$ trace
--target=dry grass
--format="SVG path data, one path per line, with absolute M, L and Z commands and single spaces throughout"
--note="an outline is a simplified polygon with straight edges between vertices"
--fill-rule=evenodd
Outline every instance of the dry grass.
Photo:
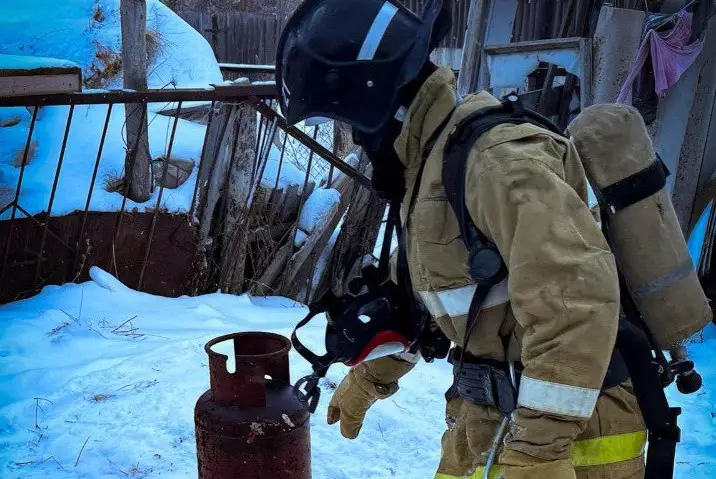
M 51 336 L 55 335 L 62 330 L 68 326 L 69 326 L 69 322 L 64 322 L 64 323 L 54 328 L 49 332 L 48 331 L 47 336 Z
M 95 42 L 95 57 L 97 61 L 90 66 L 90 74 L 85 78 L 84 85 L 89 88 L 99 88 L 103 87 L 111 80 L 121 73 L 122 69 L 122 62 L 121 53 L 112 50 L 105 46 Z
M 92 402 L 98 403 L 106 401 L 114 397 L 115 397 L 115 395 L 109 394 L 94 394 L 90 399 L 91 403 Z
M 144 468 L 139 466 L 139 464 L 134 464 L 128 471 L 121 470 L 119 471 L 127 477 L 138 479 L 142 479 L 149 475 L 149 474 L 153 472 L 154 468 L 152 467 Z
M 123 192 L 125 188 L 125 178 L 121 175 L 117 173 L 107 174 L 103 177 L 103 187 L 107 192 L 114 193 Z
M 92 14 L 92 20 L 97 23 L 103 23 L 106 18 L 102 7 L 100 4 L 96 4 Z
M 148 60 L 148 63 L 151 63 L 157 52 L 158 52 L 163 48 L 162 39 L 160 32 L 156 30 L 148 29 L 145 34 Z

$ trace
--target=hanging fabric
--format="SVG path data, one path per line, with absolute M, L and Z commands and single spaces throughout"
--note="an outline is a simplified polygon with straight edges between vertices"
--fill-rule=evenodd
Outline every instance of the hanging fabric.
M 649 56 L 653 66 L 656 93 L 661 97 L 665 95 L 667 90 L 678 82 L 681 75 L 694 61 L 698 56 L 703 46 L 703 40 L 697 40 L 689 44 L 692 32 L 693 14 L 682 10 L 677 14 L 674 26 L 670 31 L 663 33 L 657 31 L 653 28 L 648 31 L 639 49 L 636 59 L 622 88 L 616 101 L 618 103 L 626 103 L 634 81 Z

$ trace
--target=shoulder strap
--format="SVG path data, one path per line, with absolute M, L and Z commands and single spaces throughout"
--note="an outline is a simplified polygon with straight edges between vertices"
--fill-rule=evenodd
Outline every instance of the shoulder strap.
M 517 124 L 530 123 L 558 134 L 562 134 L 557 126 L 541 115 L 535 112 L 524 108 L 516 94 L 512 93 L 504 98 L 501 105 L 482 109 L 468 116 L 455 126 L 447 141 L 444 151 L 442 177 L 448 200 L 457 217 L 463 240 L 467 249 L 471 251 L 476 243 L 489 243 L 486 237 L 475 225 L 470 216 L 465 203 L 465 185 L 467 161 L 471 150 L 480 137 L 489 130 L 503 123 Z

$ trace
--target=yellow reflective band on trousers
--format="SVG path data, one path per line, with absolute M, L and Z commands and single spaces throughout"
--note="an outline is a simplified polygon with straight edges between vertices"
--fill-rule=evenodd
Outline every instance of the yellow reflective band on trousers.
M 601 466 L 631 460 L 639 457 L 644 454 L 647 436 L 647 431 L 635 432 L 577 441 L 573 444 L 571 454 L 574 467 Z M 435 479 L 482 479 L 485 467 L 478 467 L 473 473 L 467 476 L 458 476 L 441 473 L 435 474 Z M 500 475 L 499 465 L 491 468 L 489 475 L 489 479 L 499 479 Z
M 636 432 L 591 439 L 576 441 L 573 446 L 571 455 L 573 464 L 577 467 L 596 466 L 610 464 L 624 461 L 636 458 L 640 456 L 644 453 L 647 436 L 647 431 Z

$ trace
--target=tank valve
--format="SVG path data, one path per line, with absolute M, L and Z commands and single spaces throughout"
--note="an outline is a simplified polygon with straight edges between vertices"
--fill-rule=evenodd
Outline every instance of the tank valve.
M 671 382 L 675 379 L 677 388 L 682 394 L 691 394 L 699 390 L 703 383 L 702 376 L 694 369 L 694 362 L 688 359 L 688 354 L 686 348 L 682 346 L 678 346 L 669 350 L 671 360 L 669 363 Z

